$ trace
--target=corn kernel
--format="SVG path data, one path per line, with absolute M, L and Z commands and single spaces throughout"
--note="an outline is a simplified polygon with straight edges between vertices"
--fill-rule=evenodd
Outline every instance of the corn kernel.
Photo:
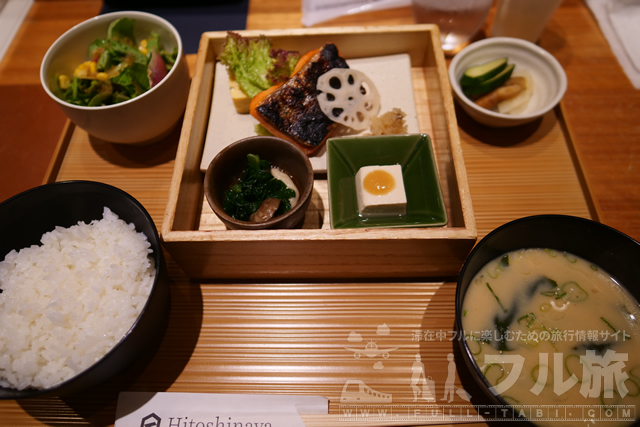
M 97 72 L 97 63 L 93 61 L 90 61 L 89 64 L 89 73 L 91 76 L 95 76 Z
M 68 76 L 64 75 L 59 75 L 58 78 L 58 84 L 60 88 L 60 89 L 65 90 L 69 87 L 70 83 L 70 80 Z
M 107 73 L 105 72 L 98 72 L 96 75 L 96 79 L 101 81 L 105 81 L 109 79 L 109 77 Z
M 90 61 L 86 61 L 78 66 L 75 71 L 74 75 L 80 78 L 86 78 L 88 77 L 89 69 L 89 65 Z
M 143 55 L 147 55 L 148 53 L 148 43 L 147 39 L 142 39 L 139 44 L 138 49 Z

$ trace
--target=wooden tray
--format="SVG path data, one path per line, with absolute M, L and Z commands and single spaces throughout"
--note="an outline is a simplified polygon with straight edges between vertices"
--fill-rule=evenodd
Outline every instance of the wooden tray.
M 476 221 L 478 239 L 508 221 L 535 214 L 567 214 L 598 220 L 602 217 L 597 203 L 592 197 L 587 179 L 584 175 L 579 157 L 574 147 L 571 129 L 565 123 L 562 103 L 540 120 L 524 126 L 508 129 L 493 129 L 477 124 L 460 109 L 456 108 L 458 127 L 453 131 L 458 135 L 466 167 L 468 187 L 473 204 L 471 216 Z M 114 185 L 133 195 L 148 209 L 158 228 L 162 225 L 182 129 L 177 129 L 163 141 L 148 147 L 123 146 L 98 140 L 68 122 L 60 138 L 57 148 L 43 182 L 83 179 L 99 181 Z M 363 265 L 370 250 L 341 260 L 338 268 L 344 272 L 352 261 Z M 200 56 L 190 55 L 188 60 L 192 74 L 199 69 L 202 75 L 204 65 L 212 66 Z M 439 260 L 415 257 L 417 265 L 413 271 Z M 187 235 L 207 236 L 208 231 L 174 231 L 178 236 Z M 197 194 L 193 196 L 196 211 L 205 207 L 204 198 Z M 186 118 L 182 133 L 195 138 Z M 196 186 L 200 186 L 201 176 L 199 171 L 190 176 Z M 449 127 L 434 128 L 434 135 L 447 134 Z M 202 139 L 207 119 L 201 117 L 199 132 Z M 305 233 L 335 232 L 339 230 L 299 230 Z M 391 261 L 385 263 L 393 274 L 403 274 L 394 271 Z M 230 264 L 238 264 L 242 261 L 227 258 Z M 202 245 L 210 245 L 212 240 L 209 236 Z M 208 108 L 208 102 L 200 101 L 204 109 Z M 194 165 L 200 160 L 194 158 L 189 161 Z M 370 257 L 371 268 L 378 268 Z M 291 266 L 281 264 L 283 272 Z M 390 257 L 392 253 L 386 250 L 382 253 Z
M 329 41 L 336 44 L 345 59 L 406 53 L 410 55 L 412 77 L 420 130 L 432 136 L 449 223 L 446 227 L 403 229 L 358 229 L 336 230 L 330 228 L 326 176 L 316 176 L 312 201 L 301 229 L 251 231 L 227 230 L 215 217 L 203 196 L 203 175 L 199 167 L 208 123 L 216 59 L 224 44 L 226 32 L 203 33 L 199 50 L 161 233 L 166 248 L 189 277 L 196 278 L 235 279 L 372 278 L 452 276 L 456 274 L 477 237 L 476 228 L 447 73 L 436 27 L 432 25 L 410 25 L 408 26 L 309 29 L 278 31 L 248 31 L 240 33 L 247 36 L 267 35 L 280 48 L 307 52 Z
M 118 393 L 122 390 L 229 393 L 267 393 L 321 395 L 330 398 L 330 416 L 303 416 L 307 426 L 355 426 L 354 421 L 342 421 L 340 400 L 345 383 L 356 378 L 381 393 L 393 394 L 393 404 L 414 404 L 410 386 L 411 368 L 417 354 L 421 354 L 426 376 L 435 380 L 437 400 L 443 398 L 447 371 L 447 354 L 455 353 L 458 371 L 455 384 L 476 397 L 479 393 L 459 356 L 457 342 L 453 339 L 455 281 L 401 281 L 346 283 L 341 280 L 314 283 L 302 282 L 267 284 L 260 280 L 247 284 L 234 282 L 210 284 L 189 280 L 169 256 L 172 304 L 169 324 L 158 347 L 150 348 L 138 364 L 100 387 L 66 400 L 54 398 L 20 402 L 6 401 L 0 403 L 6 425 L 45 425 L 53 414 L 64 414 L 68 423 L 112 425 Z M 516 129 L 490 129 L 477 124 L 457 109 L 460 143 L 464 157 L 479 239 L 503 223 L 528 215 L 550 213 L 575 215 L 600 220 L 599 210 L 592 197 L 560 105 L 536 123 Z M 163 141 L 148 147 L 129 147 L 103 143 L 69 123 L 64 131 L 44 182 L 83 179 L 105 182 L 129 192 L 147 208 L 158 227 L 162 224 L 180 137 L 180 128 Z M 368 342 L 372 337 L 378 346 L 398 346 L 381 370 L 374 369 L 372 358 L 356 358 L 343 347 L 352 345 L 347 338 L 351 331 L 358 331 Z M 383 323 L 391 328 L 389 336 L 378 336 L 375 329 Z M 447 332 L 443 340 L 424 334 Z M 456 395 L 453 405 L 466 403 Z M 398 425 L 391 420 L 378 425 Z M 424 258 L 421 263 L 435 262 Z

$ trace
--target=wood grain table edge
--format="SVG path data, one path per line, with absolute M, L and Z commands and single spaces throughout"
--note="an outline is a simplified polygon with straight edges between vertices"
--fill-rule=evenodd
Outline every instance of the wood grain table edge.
M 74 123 L 67 119 L 62 132 L 59 138 L 52 157 L 44 176 L 42 184 L 47 184 L 55 182 L 57 176 L 67 151 L 75 129 L 76 127 Z
M 572 127 L 566 119 L 566 107 L 562 101 L 555 108 L 556 115 L 558 116 L 560 125 L 568 140 L 567 147 L 575 167 L 577 177 L 582 188 L 590 215 L 590 218 L 598 222 L 603 222 L 604 218 L 598 199 L 595 196 L 587 174 L 585 172 L 584 161 L 580 153 L 575 144 L 575 139 Z

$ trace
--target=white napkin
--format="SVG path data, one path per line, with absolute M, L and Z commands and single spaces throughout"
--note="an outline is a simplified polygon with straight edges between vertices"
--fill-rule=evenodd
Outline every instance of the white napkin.
M 617 59 L 625 72 L 636 89 L 640 89 L 640 0 L 584 0 L 596 18 L 600 27 Z
M 341 16 L 373 11 L 402 7 L 411 6 L 411 0 L 343 0 L 339 1 L 331 0 L 302 0 L 302 17 L 301 21 L 303 25 L 307 27 L 336 18 Z
M 1 62 L 12 41 L 25 18 L 31 7 L 33 0 L 0 0 L 0 60 Z

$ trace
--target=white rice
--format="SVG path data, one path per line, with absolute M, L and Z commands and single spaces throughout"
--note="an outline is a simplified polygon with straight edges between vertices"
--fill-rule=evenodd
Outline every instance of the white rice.
M 136 232 L 133 224 L 127 224 L 105 206 L 102 219 L 86 224 L 82 222 L 68 228 L 58 227 L 42 236 L 41 245 L 10 252 L 0 264 L 0 379 L 0 386 L 20 389 L 31 388 L 49 388 L 74 376 L 91 366 L 108 352 L 128 331 L 146 303 L 156 272 L 151 253 L 150 244 L 144 234 Z

